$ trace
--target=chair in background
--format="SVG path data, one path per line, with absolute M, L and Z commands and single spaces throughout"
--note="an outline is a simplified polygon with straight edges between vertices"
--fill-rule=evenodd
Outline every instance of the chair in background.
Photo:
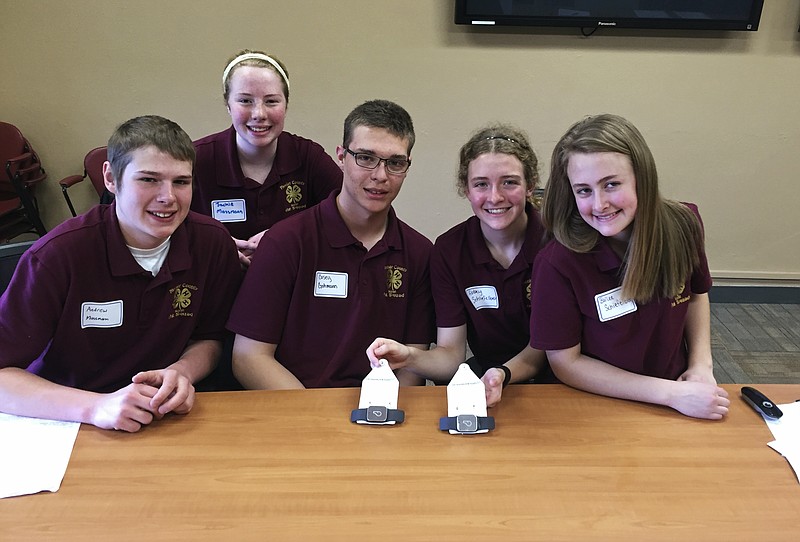
M 102 167 L 107 158 L 107 146 L 102 146 L 91 150 L 86 155 L 84 159 L 84 171 L 83 175 L 73 175 L 65 178 L 59 181 L 63 195 L 72 215 L 76 217 L 76 212 L 68 194 L 68 189 L 88 177 L 99 197 L 100 203 L 110 203 L 113 199 L 113 195 L 105 187 L 102 171 Z
M 35 194 L 35 187 L 47 177 L 37 154 L 18 129 L 12 124 L 0 122 L 0 193 L 0 241 L 7 241 L 25 233 L 34 233 L 41 237 L 46 231 L 42 222 Z
M 24 241 L 26 242 L 14 243 L 0 244 L 0 295 L 4 292 L 10 282 L 15 270 L 18 261 L 26 250 L 33 245 L 35 241 Z

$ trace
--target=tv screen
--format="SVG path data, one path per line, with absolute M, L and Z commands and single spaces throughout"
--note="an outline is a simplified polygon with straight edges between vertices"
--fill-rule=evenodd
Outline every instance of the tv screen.
M 29 241 L 20 243 L 6 244 L 0 244 L 0 295 L 4 292 L 12 277 L 18 261 L 22 255 L 35 241 Z
M 764 0 L 557 0 L 455 0 L 455 23 L 469 25 L 540 26 L 560 26 L 584 28 L 602 27 L 713 30 L 757 30 Z

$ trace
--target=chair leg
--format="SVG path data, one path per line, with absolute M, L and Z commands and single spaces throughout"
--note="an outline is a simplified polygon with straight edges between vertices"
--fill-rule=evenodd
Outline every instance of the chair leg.
M 67 187 L 63 186 L 61 187 L 63 196 L 73 217 L 77 216 L 73 205 L 69 196 L 68 197 Z
M 26 215 L 40 237 L 46 234 L 47 231 L 41 220 L 35 200 L 25 186 L 18 173 L 12 177 L 12 183 L 17 191 L 21 201 Z

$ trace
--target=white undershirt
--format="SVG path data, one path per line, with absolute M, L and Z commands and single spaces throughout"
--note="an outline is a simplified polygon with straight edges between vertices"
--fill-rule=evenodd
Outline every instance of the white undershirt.
M 151 249 L 141 249 L 129 246 L 128 247 L 133 257 L 141 267 L 147 271 L 150 271 L 153 276 L 156 276 L 163 264 L 169 251 L 171 238 L 169 238 L 160 245 Z

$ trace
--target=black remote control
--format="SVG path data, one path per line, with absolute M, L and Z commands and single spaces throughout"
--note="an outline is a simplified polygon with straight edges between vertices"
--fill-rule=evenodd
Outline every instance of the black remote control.
M 753 407 L 753 409 L 770 419 L 775 420 L 779 419 L 783 414 L 781 410 L 768 398 L 763 394 L 754 388 L 746 386 L 741 388 L 741 395 L 744 400 Z

